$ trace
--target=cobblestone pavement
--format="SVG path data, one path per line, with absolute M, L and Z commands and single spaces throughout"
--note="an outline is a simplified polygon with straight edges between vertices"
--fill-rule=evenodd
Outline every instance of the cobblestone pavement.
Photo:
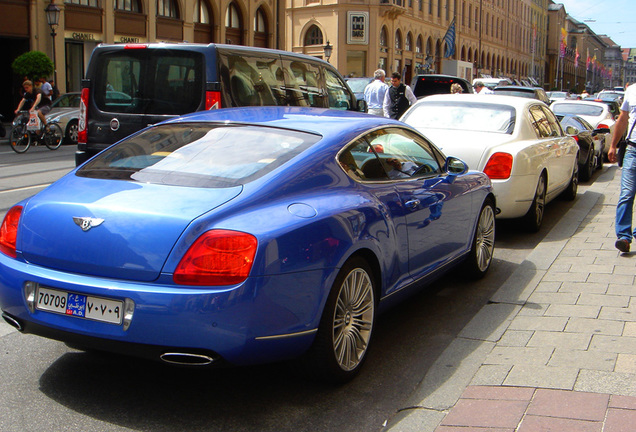
M 539 431 L 594 432 L 636 431 L 636 252 L 622 254 L 615 249 L 614 217 L 620 182 L 620 168 L 611 164 L 578 199 L 544 240 L 512 274 L 431 368 L 408 404 L 384 429 L 389 431 L 448 432 L 468 431 L 529 432 Z

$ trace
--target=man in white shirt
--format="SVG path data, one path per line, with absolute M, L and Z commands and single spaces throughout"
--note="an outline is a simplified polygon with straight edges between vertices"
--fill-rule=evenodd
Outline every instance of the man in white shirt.
M 368 113 L 379 116 L 384 116 L 383 105 L 385 94 L 389 87 L 385 82 L 385 70 L 379 69 L 374 72 L 374 80 L 365 87 L 364 92 L 364 98 L 367 103 L 368 109 Z
M 385 95 L 383 104 L 384 114 L 385 117 L 395 119 L 399 119 L 409 106 L 417 102 L 417 99 L 409 86 L 401 83 L 401 75 L 397 72 L 393 72 L 391 80 L 391 85 Z
M 477 94 L 495 94 L 492 90 L 485 86 L 483 82 L 481 81 L 476 81 L 473 85 L 474 88 Z
M 42 91 L 44 96 L 45 96 L 51 100 L 52 92 L 52 87 L 50 83 L 44 78 L 40 78 L 39 81 L 41 82 L 41 86 L 40 88 Z

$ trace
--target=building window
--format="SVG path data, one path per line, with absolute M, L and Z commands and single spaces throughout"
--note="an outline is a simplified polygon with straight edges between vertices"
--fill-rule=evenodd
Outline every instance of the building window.
M 119 10 L 131 12 L 140 13 L 142 10 L 140 5 L 139 0 L 115 0 L 115 4 L 114 6 L 115 10 Z
M 412 40 L 412 34 L 409 32 L 407 35 L 405 42 L 405 50 L 408 51 L 412 51 L 412 45 L 413 47 Z
M 306 34 L 305 39 L 305 46 L 312 45 L 322 45 L 324 40 L 322 31 L 316 25 L 312 25 Z
M 65 3 L 67 3 L 84 6 L 99 7 L 98 0 L 65 0 Z
M 256 32 L 260 32 L 264 33 L 267 32 L 266 20 L 263 11 L 259 8 L 256 13 L 254 23 L 254 31 Z
M 197 0 L 197 3 L 195 8 L 194 23 L 208 24 L 212 23 L 211 22 L 211 15 L 209 6 L 206 0 Z
M 416 44 L 416 53 L 420 54 L 423 53 L 423 46 L 422 35 L 418 36 Z
M 402 48 L 402 36 L 400 30 L 397 30 L 395 36 L 395 49 L 397 50 L 401 50 Z
M 226 27 L 229 28 L 237 29 L 241 28 L 241 22 L 240 15 L 239 11 L 237 7 L 233 2 L 228 7 L 226 18 Z
M 380 46 L 386 48 L 388 48 L 388 33 L 386 27 L 383 27 L 381 31 L 380 38 Z
M 157 0 L 157 15 L 160 16 L 172 18 L 177 19 L 179 18 L 179 13 L 176 4 L 174 0 Z

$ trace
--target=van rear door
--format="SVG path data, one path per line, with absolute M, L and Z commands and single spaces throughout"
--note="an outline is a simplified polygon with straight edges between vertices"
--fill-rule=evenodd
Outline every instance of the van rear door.
M 104 51 L 95 59 L 94 82 L 89 85 L 92 89 L 89 113 L 88 147 L 101 149 L 147 126 L 172 117 L 204 109 L 205 105 L 205 71 L 203 54 L 195 51 L 157 48 L 149 48 L 144 45 L 133 48 Z

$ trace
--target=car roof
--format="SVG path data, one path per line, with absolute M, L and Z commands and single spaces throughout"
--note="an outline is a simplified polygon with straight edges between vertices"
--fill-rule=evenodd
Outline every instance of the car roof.
M 558 100 L 552 103 L 552 105 L 561 104 L 583 104 L 592 105 L 604 108 L 604 109 L 608 109 L 607 103 L 603 102 L 599 102 L 592 100 L 586 100 L 570 99 L 566 99 L 564 100 Z
M 417 102 L 424 101 L 424 102 L 437 101 L 452 101 L 473 102 L 499 104 L 512 106 L 517 109 L 521 109 L 529 105 L 538 103 L 543 104 L 540 100 L 532 98 L 525 98 L 507 95 L 487 94 L 465 94 L 441 94 L 428 96 Z
M 394 126 L 414 130 L 400 121 L 358 112 L 332 109 L 301 107 L 275 106 L 262 106 L 257 107 L 240 107 L 196 112 L 168 120 L 163 123 L 196 122 L 223 122 L 229 124 L 245 124 L 290 129 L 317 134 L 327 137 L 358 134 L 362 131 L 381 126 Z

